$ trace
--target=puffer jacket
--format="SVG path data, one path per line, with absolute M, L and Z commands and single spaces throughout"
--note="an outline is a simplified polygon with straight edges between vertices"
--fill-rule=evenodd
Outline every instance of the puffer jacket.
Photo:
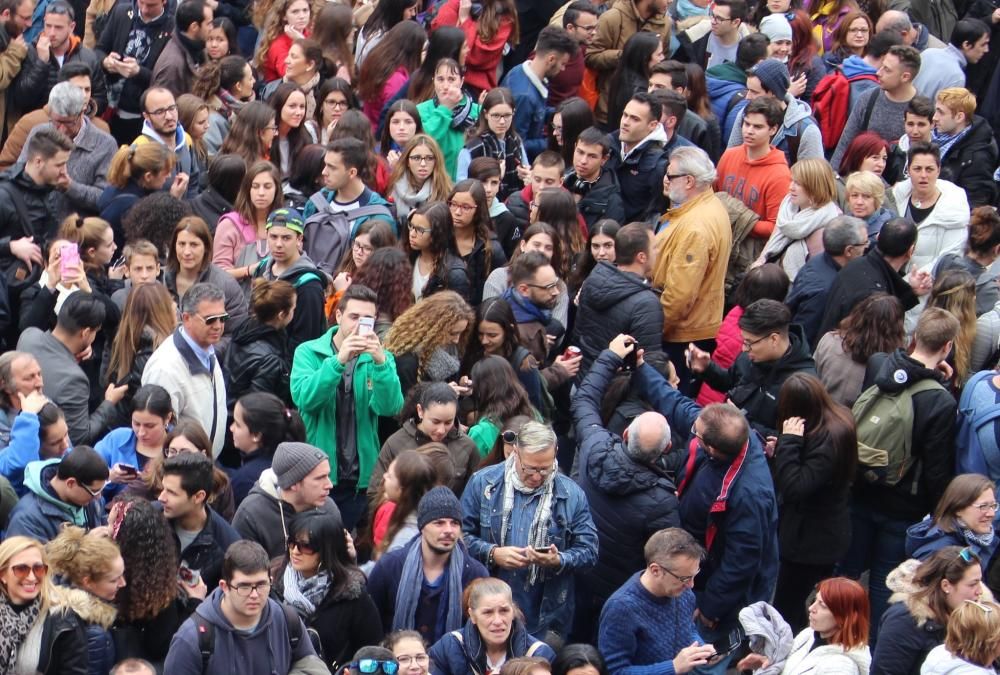
M 984 545 L 964 536 L 961 531 L 946 532 L 933 522 L 930 515 L 907 529 L 905 546 L 907 556 L 923 561 L 930 557 L 936 551 L 949 546 L 969 547 L 980 560 L 984 577 L 985 577 L 1000 540 L 994 537 L 989 545 Z
M 883 615 L 878 634 L 879 638 L 873 651 L 870 675 L 921 675 L 921 666 L 929 652 L 944 641 L 945 627 L 934 618 L 934 612 L 925 601 L 905 592 L 897 592 L 890 599 L 891 604 Z
M 495 234 L 491 232 L 487 243 L 477 238 L 472 250 L 468 255 L 460 256 L 461 260 L 465 263 L 466 272 L 469 280 L 470 288 L 468 300 L 474 309 L 482 302 L 483 288 L 487 278 L 493 270 L 504 266 L 507 261 L 506 256 Z M 490 247 L 489 261 L 487 261 L 486 246 Z M 457 255 L 458 251 L 452 251 Z
M 577 204 L 578 213 L 583 217 L 589 232 L 600 219 L 610 218 L 620 223 L 625 223 L 625 209 L 622 198 L 620 185 L 615 172 L 602 170 L 601 176 Z M 575 175 L 571 171 L 568 178 L 572 180 Z
M 266 324 L 261 324 L 253 317 L 236 328 L 225 356 L 226 389 L 228 410 L 232 411 L 237 400 L 244 395 L 253 392 L 270 392 L 282 399 L 287 405 L 291 405 L 289 382 L 293 355 L 285 331 Z
M 87 638 L 81 620 L 71 608 L 60 601 L 58 591 L 53 594 L 53 602 L 48 611 L 40 615 L 22 643 L 22 647 L 18 652 L 11 672 L 16 673 L 30 672 L 36 675 L 89 675 L 95 671 L 89 670 L 88 645 Z M 38 650 L 29 654 L 23 647 L 32 644 Z
M 947 253 L 962 253 L 967 237 L 967 227 L 970 215 L 969 201 L 964 190 L 956 184 L 939 178 L 936 183 L 941 195 L 931 212 L 918 226 L 918 235 L 916 245 L 909 267 L 911 269 L 924 269 L 929 272 L 938 258 Z M 892 192 L 901 216 L 908 216 L 910 200 L 912 190 L 911 179 L 907 178 L 893 186 Z
M 445 635 L 430 648 L 431 672 L 435 675 L 481 675 L 490 672 L 487 666 L 486 649 L 477 627 L 469 620 L 460 631 L 453 631 Z M 531 656 L 545 659 L 551 663 L 555 658 L 555 652 L 547 645 L 528 633 L 521 619 L 514 619 L 507 643 L 507 660 L 518 657 Z
M 582 380 L 596 358 L 618 334 L 630 335 L 646 353 L 661 350 L 663 327 L 663 313 L 658 295 L 647 282 L 634 273 L 623 271 L 608 262 L 600 261 L 594 268 L 584 283 L 579 295 L 578 308 L 572 343 L 580 347 L 583 358 L 577 380 Z
M 90 675 L 106 675 L 113 667 L 117 661 L 115 647 L 110 630 L 117 616 L 117 610 L 113 605 L 82 589 L 59 587 L 57 594 L 60 604 L 75 613 L 81 624 L 86 637 Z
M 994 668 L 977 665 L 949 652 L 944 645 L 938 645 L 928 654 L 921 669 L 921 675 L 993 675 L 997 672 Z
M 579 483 L 587 498 L 598 533 L 599 544 L 597 565 L 584 574 L 591 592 L 600 599 L 606 599 L 636 571 L 644 566 L 643 547 L 649 536 L 663 528 L 680 526 L 675 484 L 657 466 L 638 463 L 626 454 L 624 440 L 611 433 L 601 424 L 600 405 L 610 380 L 623 362 L 613 351 L 605 350 L 598 357 L 581 383 L 573 400 L 573 415 L 577 438 L 581 439 L 578 459 L 580 467 Z
M 942 160 L 941 165 L 940 178 L 959 186 L 965 190 L 971 208 L 994 204 L 997 193 L 996 183 L 993 179 L 993 171 L 998 159 L 998 148 L 991 129 L 985 119 L 976 115 L 968 132 L 954 143 Z
M 868 675 L 871 663 L 871 653 L 867 645 L 846 651 L 841 645 L 826 644 L 823 640 L 817 645 L 818 635 L 810 628 L 806 628 L 796 635 L 791 650 L 780 675 Z
M 16 111 L 23 113 L 38 109 L 47 104 L 51 90 L 59 81 L 59 72 L 62 67 L 71 63 L 82 63 L 91 70 L 91 99 L 96 103 L 98 115 L 107 107 L 107 92 L 104 71 L 101 63 L 94 51 L 82 45 L 82 41 L 74 35 L 69 35 L 70 48 L 61 60 L 51 53 L 48 62 L 43 62 L 38 55 L 35 45 L 29 45 L 27 56 L 22 65 L 21 71 L 11 86 L 12 101 Z

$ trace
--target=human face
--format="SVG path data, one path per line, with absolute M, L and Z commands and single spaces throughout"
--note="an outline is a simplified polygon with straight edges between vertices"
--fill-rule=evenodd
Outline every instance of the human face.
M 422 251 L 430 246 L 432 238 L 432 230 L 430 222 L 424 215 L 418 214 L 411 215 L 408 227 L 408 235 L 410 248 L 417 251 Z
M 436 158 L 434 153 L 431 148 L 425 145 L 419 145 L 414 147 L 407 159 L 409 171 L 412 175 L 421 185 L 431 177 L 436 166 Z
M 595 261 L 605 261 L 613 264 L 615 258 L 615 241 L 613 238 L 603 234 L 597 234 L 592 237 L 590 245 L 591 254 Z
M 42 372 L 39 364 L 33 356 L 27 354 L 17 358 L 11 363 L 12 376 L 16 392 L 26 395 L 34 391 L 35 392 L 41 393 L 43 389 L 43 381 Z
M 368 259 L 374 250 L 368 233 L 358 234 L 352 244 L 352 258 L 356 267 L 360 269 Z
M 454 427 L 457 411 L 456 403 L 432 403 L 425 408 L 418 403 L 417 412 L 418 419 L 417 428 L 434 442 L 439 443 L 443 441 Z
M 276 192 L 277 186 L 273 177 L 269 171 L 262 171 L 253 178 L 250 187 L 250 201 L 253 207 L 260 213 L 268 213 L 274 201 Z
M 169 445 L 165 452 L 167 457 L 173 457 L 185 453 L 197 453 L 206 454 L 205 451 L 197 447 L 193 442 L 183 435 L 179 435 L 170 441 Z
M 0 581 L 3 585 L 12 604 L 16 606 L 26 605 L 34 601 L 39 595 L 41 588 L 41 584 L 47 572 L 40 548 L 31 547 L 12 557 L 0 577 Z M 17 577 L 26 564 L 27 571 L 23 579 Z
M 552 266 L 546 265 L 537 270 L 532 281 L 520 285 L 519 289 L 532 303 L 541 308 L 553 309 L 561 293 L 558 275 Z
M 501 179 L 496 176 L 483 179 L 481 182 L 486 193 L 487 203 L 492 203 L 499 191 L 501 183 Z
M 450 553 L 461 536 L 461 522 L 450 518 L 440 518 L 425 525 L 421 531 L 422 539 L 434 553 L 444 554 Z
M 311 63 L 306 60 L 305 55 L 301 47 L 297 44 L 293 44 L 288 53 L 285 59 L 286 77 L 290 80 L 296 81 L 309 75 L 311 71 Z
M 600 172 L 607 158 L 604 154 L 601 146 L 588 144 L 577 141 L 574 152 L 574 170 L 579 178 L 588 181 L 596 180 L 600 176 Z
M 700 564 L 698 559 L 688 556 L 682 556 L 678 555 L 665 559 L 662 563 L 654 561 L 650 566 L 655 589 L 655 594 L 659 597 L 678 597 L 694 585 L 694 580 L 700 571 Z
M 653 73 L 649 79 L 649 85 L 647 91 L 650 93 L 657 90 L 673 90 L 672 78 L 669 74 L 663 73 Z
M 309 508 L 319 508 L 325 504 L 332 486 L 329 476 L 330 472 L 330 464 L 328 460 L 323 460 L 314 470 L 298 483 L 291 487 L 297 494 L 296 501 L 302 506 Z
M 183 314 L 183 322 L 186 333 L 198 344 L 206 348 L 211 345 L 217 344 L 223 335 L 225 324 L 219 317 L 227 317 L 224 301 L 206 301 L 199 303 L 194 314 Z
M 865 158 L 861 163 L 860 170 L 865 171 L 869 171 L 877 175 L 881 176 L 886 166 L 887 160 L 887 154 L 885 149 L 880 149 L 877 154 L 871 155 Z
M 571 34 L 581 45 L 588 46 L 592 44 L 596 36 L 598 24 L 598 18 L 595 14 L 585 13 L 578 14 L 578 16 L 575 24 L 568 24 L 567 29 Z
M 310 19 L 310 4 L 305 0 L 297 0 L 290 4 L 284 16 L 285 24 L 299 32 L 304 32 L 308 26 Z
M 449 202 L 449 206 L 453 221 L 454 227 L 458 229 L 472 226 L 475 217 L 477 205 L 475 200 L 470 192 L 458 192 L 453 195 Z
M 931 136 L 932 122 L 925 117 L 909 113 L 904 113 L 904 126 L 905 132 L 909 139 L 911 144 L 918 141 L 930 142 Z
M 138 0 L 138 5 L 140 16 L 144 22 L 148 22 L 158 17 L 165 11 L 166 0 Z
M 39 454 L 42 459 L 52 459 L 62 457 L 69 448 L 70 444 L 68 433 L 68 426 L 64 418 L 61 415 L 53 424 L 47 427 L 39 447 Z
M 67 166 L 70 155 L 69 152 L 59 150 L 54 156 L 47 160 L 43 160 L 40 156 L 33 161 L 39 162 L 39 174 L 41 179 L 41 183 L 48 186 L 54 186 L 68 178 L 67 170 Z
M 259 620 L 264 605 L 267 601 L 270 588 L 270 579 L 267 571 L 262 571 L 248 574 L 238 571 L 234 571 L 231 581 L 222 580 L 220 584 L 224 594 L 224 600 L 234 614 L 240 617 L 240 623 L 251 624 Z
M 867 21 L 863 18 L 859 17 L 852 21 L 847 33 L 846 40 L 846 46 L 851 50 L 855 52 L 863 51 L 867 45 L 870 37 L 870 30 Z
M 404 9 L 403 16 L 404 21 L 408 20 L 412 20 L 417 15 L 418 11 L 418 3 L 414 3 Z
M 838 622 L 824 601 L 821 593 L 817 592 L 814 602 L 810 606 L 808 611 L 810 628 L 824 638 L 828 640 L 839 627 Z
M 323 112 L 324 120 L 327 125 L 338 122 L 341 118 L 343 114 L 349 107 L 349 101 L 343 93 L 335 90 L 329 93 L 323 102 Z
M 505 103 L 499 103 L 491 108 L 486 114 L 489 129 L 499 138 L 503 138 L 509 130 L 511 126 L 513 118 L 513 108 L 509 105 Z
M 290 129 L 299 127 L 305 118 L 306 112 L 306 102 L 305 95 L 300 91 L 296 91 L 291 93 L 282 108 L 280 115 L 280 120 L 281 124 Z
M 770 42 L 768 48 L 768 53 L 771 58 L 777 59 L 783 62 L 787 61 L 790 55 L 792 48 L 792 40 L 781 39 Z
M 416 122 L 410 114 L 404 111 L 395 111 L 389 121 L 390 131 L 390 138 L 402 147 L 416 134 Z
M 989 50 L 989 42 L 990 34 L 986 33 L 972 45 L 968 46 L 969 42 L 963 43 L 962 50 L 966 57 L 968 63 L 978 63 Z
M 767 95 L 758 77 L 753 75 L 748 75 L 747 80 L 747 86 L 746 99 L 749 101 Z
M 255 84 L 255 79 L 252 67 L 248 63 L 244 69 L 243 78 L 237 84 L 233 93 L 238 96 L 241 100 L 246 101 L 252 100 L 255 96 L 253 91 Z
M 134 286 L 140 285 L 153 282 L 158 278 L 160 271 L 160 266 L 158 261 L 155 257 L 147 255 L 133 255 L 128 267 L 128 276 Z
M 208 37 L 212 27 L 211 25 L 214 18 L 214 12 L 212 8 L 206 5 L 203 10 L 203 19 L 198 28 L 197 39 L 207 42 Z
M 741 329 L 742 345 L 744 353 L 746 352 L 751 362 L 758 363 L 767 363 L 781 357 L 782 353 L 779 347 L 778 333 L 772 333 L 765 335 L 755 335 Z
M 561 186 L 562 182 L 561 176 L 558 167 L 544 167 L 540 165 L 536 165 L 531 168 L 530 175 L 533 193 L 537 198 L 541 191 L 547 188 Z
M 957 512 L 956 516 L 970 529 L 977 534 L 988 534 L 992 528 L 992 524 L 997 512 L 997 505 L 994 490 L 986 488 L 977 498 L 974 502 L 967 507 Z
M 201 110 L 195 114 L 190 127 L 185 130 L 196 140 L 203 138 L 207 132 L 209 127 L 209 112 L 207 108 Z
M 4 27 L 8 33 L 9 37 L 16 38 L 29 28 L 32 23 L 34 4 L 33 0 L 24 0 L 12 10 L 5 11 L 0 17 L 3 21 Z
M 84 103 L 85 101 L 84 109 L 88 106 L 91 99 L 92 87 L 90 76 L 85 75 L 82 75 L 70 78 L 67 81 L 81 89 L 84 94 Z
M 872 215 L 875 211 L 876 203 L 874 196 L 862 192 L 858 190 L 852 190 L 847 194 L 848 204 L 852 215 L 859 218 L 866 219 Z
M 294 570 L 307 577 L 314 575 L 317 571 L 320 563 L 320 554 L 318 550 L 312 548 L 310 539 L 307 532 L 299 532 L 294 537 L 295 546 L 289 546 L 289 562 Z
M 228 40 L 225 31 L 221 28 L 211 27 L 209 31 L 206 42 L 206 52 L 210 60 L 220 60 L 229 54 L 230 48 Z
M 282 263 L 286 263 L 296 258 L 299 252 L 299 248 L 301 237 L 297 232 L 286 227 L 275 225 L 267 229 L 267 236 L 270 252 L 274 261 Z
M 204 241 L 192 233 L 185 230 L 179 233 L 176 242 L 175 249 L 175 253 L 182 270 L 190 273 L 200 271 L 206 253 Z
M 439 66 L 434 75 L 434 85 L 435 95 L 440 99 L 449 97 L 453 91 L 460 89 L 463 83 L 462 76 L 445 64 L 444 66 Z
M 347 169 L 339 153 L 331 152 L 327 152 L 325 156 L 325 162 L 322 174 L 326 188 L 336 192 L 346 187 L 356 174 L 353 169 Z
M 407 636 L 397 641 L 393 648 L 393 653 L 400 666 L 401 675 L 428 675 L 429 657 L 421 640 Z
M 53 53 L 63 53 L 68 46 L 69 38 L 75 27 L 75 23 L 71 21 L 67 14 L 48 13 L 44 15 L 43 32 L 50 41 L 50 48 Z
M 940 172 L 940 168 L 932 155 L 928 154 L 917 154 L 913 158 L 909 166 L 909 172 L 915 193 L 928 194 L 936 188 L 936 181 Z
M 229 426 L 232 433 L 234 446 L 238 449 L 246 453 L 254 452 L 258 447 L 259 443 L 259 435 L 252 433 L 246 422 L 246 414 L 242 405 L 238 401 L 234 408 L 233 423 Z
M 659 121 L 651 116 L 648 104 L 630 100 L 626 105 L 620 123 L 620 140 L 627 144 L 637 144 L 654 130 Z
M 469 609 L 470 620 L 475 625 L 487 647 L 499 648 L 505 646 L 510 635 L 514 614 L 513 604 L 510 598 L 502 594 L 482 596 L 477 607 Z
M 551 124 L 551 131 L 560 148 L 564 143 L 562 133 L 562 120 L 561 113 L 556 112 L 553 117 Z
M 551 260 L 554 254 L 554 243 L 552 239 L 548 234 L 542 233 L 537 233 L 528 240 L 520 243 L 521 252 L 536 251 L 541 253 Z
M 805 209 L 811 207 L 813 203 L 811 198 L 803 187 L 799 184 L 793 178 L 790 183 L 788 194 L 791 199 L 792 203 L 800 209 Z
M 182 518 L 203 508 L 205 497 L 204 491 L 199 491 L 194 495 L 190 495 L 182 488 L 180 475 L 164 475 L 162 479 L 162 489 L 157 500 L 162 504 L 164 515 L 170 520 Z
M 745 116 L 742 125 L 742 135 L 744 144 L 751 148 L 760 148 L 769 144 L 775 129 L 769 126 L 766 119 L 763 114 L 753 113 Z
M 545 78 L 550 79 L 556 77 L 563 71 L 571 58 L 571 54 L 553 53 L 548 56 L 547 67 L 545 73 Z M 661 59 L 662 57 L 662 49 L 661 51 Z
M 941 586 L 946 593 L 945 600 L 949 610 L 953 610 L 959 606 L 967 600 L 978 601 L 982 593 L 982 573 L 980 564 L 974 564 L 967 568 L 963 576 L 956 584 L 952 584 L 946 579 L 942 579 Z
M 681 173 L 679 168 L 671 162 L 668 166 L 663 178 L 664 194 L 669 197 L 672 205 L 676 207 L 682 204 L 688 200 L 687 176 Z
M 98 246 L 91 249 L 91 255 L 93 260 L 101 265 L 108 265 L 112 260 L 114 254 L 117 249 L 117 246 L 114 241 L 114 233 L 112 227 L 107 227 Z
M 516 468 L 523 483 L 530 489 L 534 489 L 540 487 L 551 473 L 556 470 L 555 463 L 555 446 L 545 450 L 529 454 L 516 450 L 517 457 Z
M 898 57 L 893 54 L 886 54 L 883 58 L 881 66 L 877 72 L 877 76 L 882 89 L 888 91 L 895 91 L 901 86 L 909 82 L 909 77 L 903 70 L 902 65 Z
M 77 115 L 69 116 L 58 115 L 49 110 L 49 120 L 53 127 L 71 139 L 75 138 L 79 132 L 83 124 L 83 112 Z
M 356 331 L 358 323 L 362 318 L 370 318 L 374 319 L 377 315 L 377 309 L 374 303 L 357 300 L 350 300 L 342 310 L 338 307 L 336 314 L 336 319 L 339 326 L 339 331 L 347 335 L 353 335 Z
M 132 429 L 140 446 L 147 448 L 153 448 L 162 449 L 166 435 L 166 425 L 169 420 L 148 411 L 137 410 L 132 413 L 131 420 Z
M 112 563 L 111 568 L 108 573 L 95 579 L 92 579 L 88 577 L 84 579 L 82 584 L 83 588 L 96 596 L 108 602 L 112 602 L 115 600 L 118 590 L 126 585 L 125 576 L 124 578 L 125 567 L 123 557 L 118 555 Z
M 710 6 L 710 12 L 711 32 L 717 36 L 723 37 L 728 36 L 738 29 L 739 23 L 733 20 L 731 7 L 718 5 Z
M 392 461 L 383 476 L 383 489 L 386 499 L 393 502 L 398 502 L 402 495 L 402 492 L 399 480 L 396 474 L 396 460 Z
M 485 353 L 490 354 L 498 354 L 502 349 L 505 337 L 503 328 L 500 324 L 489 321 L 481 321 L 479 325 L 479 339 Z
M 953 112 L 945 105 L 938 101 L 935 106 L 935 112 L 933 118 L 934 127 L 939 133 L 946 134 L 952 134 L 964 128 L 965 124 L 965 118 L 964 113 L 961 113 L 961 117 Z
M 171 136 L 176 132 L 178 121 L 178 112 L 174 96 L 168 91 L 158 88 L 147 95 L 144 116 L 158 134 L 165 136 Z
M 788 12 L 790 8 L 790 0 L 768 0 L 767 6 L 771 14 L 783 13 L 781 14 Z

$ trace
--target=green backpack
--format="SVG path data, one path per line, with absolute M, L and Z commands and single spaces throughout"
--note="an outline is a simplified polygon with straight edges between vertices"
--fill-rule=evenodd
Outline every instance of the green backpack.
M 873 385 L 862 393 L 853 406 L 852 411 L 856 423 L 859 471 L 862 477 L 870 484 L 896 486 L 919 460 L 912 455 L 912 436 L 914 416 L 913 397 L 917 393 L 944 388 L 935 379 L 925 379 L 899 392 L 890 394 Z

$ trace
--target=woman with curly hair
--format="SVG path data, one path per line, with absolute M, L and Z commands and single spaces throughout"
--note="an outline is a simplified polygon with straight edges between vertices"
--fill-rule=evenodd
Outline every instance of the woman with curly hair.
M 455 245 L 451 209 L 443 202 L 427 202 L 412 211 L 407 220 L 408 236 L 403 239 L 403 250 L 408 256 L 412 265 L 412 290 L 414 298 L 418 301 L 442 290 L 452 290 L 468 300 L 472 291 L 464 262 L 453 252 Z
M 370 288 L 378 294 L 377 313 L 374 329 L 380 339 L 384 340 L 395 320 L 414 304 L 412 288 L 413 271 L 412 266 L 403 250 L 393 247 L 375 249 L 363 266 L 352 279 L 352 283 L 356 283 Z
M 267 23 L 259 42 L 255 58 L 262 80 L 266 83 L 281 79 L 286 73 L 286 58 L 295 40 L 308 37 L 310 33 L 309 28 L 311 21 L 311 7 L 308 0 L 281 0 L 273 5 L 265 18 Z
M 823 335 L 818 344 L 814 356 L 818 375 L 834 400 L 848 407 L 852 407 L 862 390 L 868 360 L 875 353 L 891 353 L 904 345 L 905 336 L 902 305 L 898 299 L 885 293 L 875 293 L 861 301 L 841 323 L 836 329 Z
M 87 638 L 90 674 L 99 675 L 109 672 L 117 662 L 115 645 L 110 630 L 117 614 L 115 602 L 119 590 L 125 586 L 125 564 L 118 545 L 108 537 L 90 536 L 82 527 L 68 526 L 46 545 L 46 553 L 53 574 L 59 575 L 67 586 L 60 589 L 65 601 L 75 612 L 80 619 Z
M 272 144 L 277 134 L 276 113 L 274 107 L 259 101 L 250 101 L 231 118 L 231 125 L 219 151 L 224 154 L 236 154 L 243 158 L 248 167 L 262 160 L 269 161 Z
M 954 342 L 953 351 L 948 360 L 953 364 L 955 372 L 953 382 L 956 388 L 960 388 L 972 373 L 971 366 L 971 349 L 976 336 L 977 320 L 975 311 L 976 305 L 976 279 L 967 271 L 960 269 L 951 269 L 941 273 L 935 280 L 925 309 L 935 307 L 947 310 L 959 320 L 960 330 Z
M 425 134 L 415 134 L 403 149 L 393 168 L 389 181 L 391 188 L 390 198 L 395 206 L 397 219 L 406 220 L 412 210 L 429 201 L 447 201 L 452 185 L 444 165 L 444 158 L 435 140 Z
M 339 302 L 340 297 L 353 281 L 355 277 L 365 265 L 374 252 L 384 248 L 396 248 L 397 240 L 392 227 L 382 219 L 369 219 L 358 225 L 351 247 L 345 253 L 333 282 L 334 293 L 328 296 L 326 307 L 327 316 L 332 316 L 332 311 Z M 378 279 L 369 279 L 375 283 Z M 362 284 L 373 288 L 370 284 Z
M 494 447 L 500 437 L 501 430 L 507 421 L 517 416 L 526 416 L 537 421 L 541 416 L 531 402 L 526 391 L 507 359 L 497 355 L 486 355 L 472 367 L 470 374 L 472 381 L 472 397 L 475 404 L 475 423 L 470 426 L 468 434 L 476 444 L 481 457 L 485 457 Z
M 118 544 L 125 566 L 125 586 L 118 591 L 118 618 L 112 630 L 118 650 L 117 659 L 142 658 L 152 662 L 162 661 L 166 656 L 171 639 L 183 622 L 205 597 L 209 591 L 200 577 L 195 585 L 184 582 L 184 594 L 179 592 L 179 560 L 173 532 L 164 514 L 144 498 L 127 495 L 112 503 L 108 515 L 108 528 L 111 539 Z
M 470 301 L 475 308 L 482 300 L 484 284 L 494 269 L 501 267 L 506 263 L 506 256 L 492 228 L 486 192 L 479 180 L 467 179 L 458 182 L 451 191 L 447 200 L 454 226 L 454 252 L 464 261 L 471 286 Z
M 385 347 L 395 355 L 397 372 L 404 398 L 418 381 L 449 382 L 458 380 L 461 362 L 471 331 L 474 314 L 467 302 L 457 293 L 445 290 L 423 299 L 402 314 L 393 324 L 386 338 Z

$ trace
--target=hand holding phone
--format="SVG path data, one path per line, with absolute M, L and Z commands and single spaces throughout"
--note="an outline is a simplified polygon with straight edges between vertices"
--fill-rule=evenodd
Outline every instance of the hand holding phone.
M 60 276 L 64 279 L 75 276 L 80 263 L 79 249 L 75 243 L 64 243 L 60 245 Z
M 374 332 L 374 317 L 361 317 L 358 322 L 357 335 L 362 336 L 368 336 Z

